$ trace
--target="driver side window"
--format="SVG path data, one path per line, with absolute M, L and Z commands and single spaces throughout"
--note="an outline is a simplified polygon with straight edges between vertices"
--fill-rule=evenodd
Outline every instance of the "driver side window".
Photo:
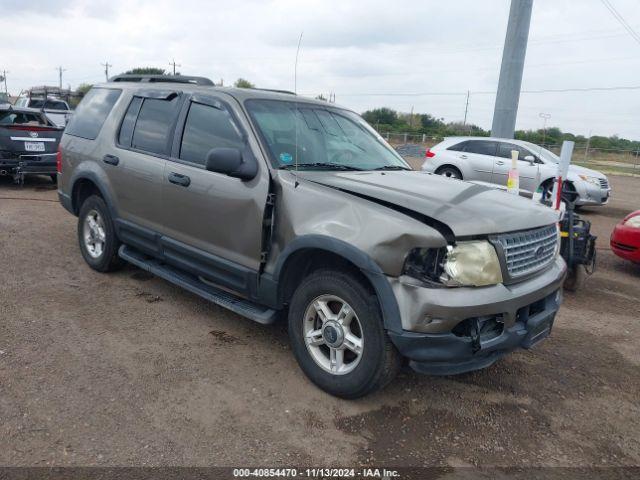
M 218 108 L 208 105 L 192 102 L 189 108 L 182 136 L 179 158 L 183 160 L 201 165 L 205 164 L 208 152 L 212 149 L 221 147 L 242 149 L 244 145 L 243 137 L 228 111 L 222 107 Z

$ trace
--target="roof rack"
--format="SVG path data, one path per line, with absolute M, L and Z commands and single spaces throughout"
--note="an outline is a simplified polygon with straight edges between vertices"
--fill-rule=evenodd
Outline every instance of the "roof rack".
M 181 83 L 208 86 L 213 86 L 215 85 L 210 79 L 203 77 L 180 75 L 150 75 L 144 74 L 140 75 L 134 74 L 123 74 L 121 75 L 117 75 L 109 79 L 110 82 L 133 82 L 156 83 Z
M 252 87 L 249 89 L 254 90 L 270 92 L 285 94 L 296 95 L 294 92 L 286 90 L 275 89 L 261 88 Z

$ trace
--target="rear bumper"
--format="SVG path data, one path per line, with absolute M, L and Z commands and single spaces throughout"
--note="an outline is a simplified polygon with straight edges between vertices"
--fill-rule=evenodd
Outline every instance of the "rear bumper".
M 455 374 L 486 367 L 515 348 L 530 348 L 549 334 L 562 299 L 562 284 L 566 275 L 566 265 L 559 256 L 553 265 L 540 275 L 514 285 L 498 285 L 480 288 L 432 289 L 409 284 L 403 279 L 390 280 L 400 309 L 404 330 L 399 333 L 389 332 L 390 338 L 403 356 L 409 359 L 412 367 L 419 372 L 434 374 Z
M 26 174 L 45 174 L 49 175 L 57 173 L 56 164 L 56 153 L 51 154 L 29 155 L 20 155 L 15 158 L 6 158 L 0 159 L 0 172 L 4 172 L 4 174 L 11 175 L 23 173 Z

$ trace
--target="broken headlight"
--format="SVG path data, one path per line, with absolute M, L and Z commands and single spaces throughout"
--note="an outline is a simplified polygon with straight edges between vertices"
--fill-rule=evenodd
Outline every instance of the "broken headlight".
M 501 266 L 495 249 L 492 244 L 486 241 L 468 241 L 459 242 L 454 246 L 449 246 L 439 249 L 415 249 L 411 251 L 405 263 L 404 273 L 433 286 L 484 286 L 497 284 L 503 282 Z

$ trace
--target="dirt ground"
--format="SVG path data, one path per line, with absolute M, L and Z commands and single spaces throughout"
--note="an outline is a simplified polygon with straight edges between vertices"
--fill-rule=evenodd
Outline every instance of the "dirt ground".
M 585 212 L 599 237 L 599 270 L 576 295 L 567 293 L 551 337 L 531 351 L 517 351 L 484 371 L 452 377 L 422 376 L 406 370 L 385 390 L 355 402 L 336 399 L 315 388 L 299 370 L 289 348 L 285 326 L 260 326 L 130 266 L 109 276 L 94 272 L 82 261 L 76 242 L 76 220 L 57 203 L 56 191 L 43 176 L 19 188 L 2 179 L 0 185 L 0 465 L 40 466 L 99 465 L 349 466 L 360 465 L 393 466 L 619 466 L 640 465 L 640 268 L 615 257 L 608 249 L 608 237 L 617 220 L 640 206 L 640 178 L 611 177 L 614 195 L 610 205 Z

